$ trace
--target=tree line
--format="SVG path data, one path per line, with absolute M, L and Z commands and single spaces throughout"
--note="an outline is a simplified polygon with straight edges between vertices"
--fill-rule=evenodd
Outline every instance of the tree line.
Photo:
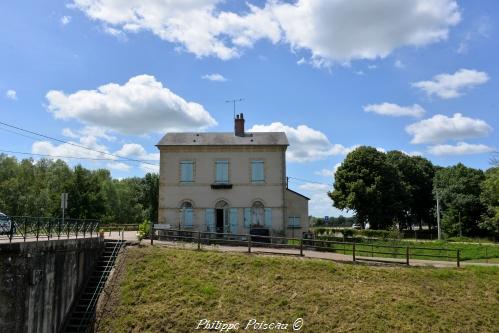
M 11 216 L 25 216 L 58 217 L 62 216 L 60 195 L 65 192 L 69 194 L 68 207 L 66 211 L 66 217 L 81 219 L 98 219 L 105 223 L 141 223 L 146 219 L 153 221 L 157 221 L 159 183 L 159 175 L 152 173 L 148 173 L 143 177 L 134 177 L 122 179 L 113 179 L 109 171 L 105 169 L 90 170 L 78 165 L 73 168 L 69 167 L 64 161 L 44 159 L 36 161 L 29 159 L 19 160 L 0 153 L 0 211 Z
M 492 166 L 486 171 L 467 167 L 460 163 L 449 167 L 434 166 L 429 160 L 419 156 L 411 156 L 399 151 L 382 152 L 373 147 L 361 146 L 348 154 L 336 172 L 333 190 L 328 193 L 336 208 L 354 211 L 358 222 L 362 225 L 369 223 L 370 229 L 388 229 L 396 227 L 402 230 L 422 229 L 425 225 L 434 230 L 437 224 L 436 201 L 438 196 L 440 208 L 442 230 L 449 236 L 487 236 L 499 234 L 499 167 L 495 158 L 491 162 Z

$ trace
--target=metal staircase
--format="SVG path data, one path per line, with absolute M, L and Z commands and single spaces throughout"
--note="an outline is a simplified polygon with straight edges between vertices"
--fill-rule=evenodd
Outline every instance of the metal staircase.
M 105 249 L 96 265 L 92 274 L 87 282 L 83 291 L 73 307 L 65 326 L 62 331 L 67 333 L 74 332 L 93 332 L 93 324 L 95 317 L 95 309 L 100 294 L 103 289 L 111 271 L 114 266 L 115 261 L 120 249 L 125 242 L 121 240 L 105 240 Z

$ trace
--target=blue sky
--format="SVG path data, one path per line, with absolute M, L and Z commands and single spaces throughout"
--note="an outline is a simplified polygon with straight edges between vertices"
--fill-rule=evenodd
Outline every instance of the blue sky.
M 0 3 L 0 121 L 114 154 L 154 162 L 158 157 L 155 144 L 166 131 L 229 131 L 233 129 L 232 106 L 224 102 L 232 98 L 244 98 L 237 110 L 245 114 L 247 130 L 285 130 L 292 144 L 288 153 L 288 175 L 305 181 L 291 180 L 290 187 L 312 197 L 311 213 L 315 215 L 337 215 L 325 193 L 333 181 L 332 171 L 356 145 L 371 145 L 387 151 L 397 149 L 412 154 L 420 154 L 443 167 L 460 162 L 472 167 L 487 169 L 491 152 L 498 149 L 498 107 L 499 47 L 497 43 L 498 1 L 404 0 L 270 1 L 169 0 L 77 0 L 72 1 L 20 1 Z M 13 134 L 0 125 L 0 150 L 77 157 L 111 157 L 36 137 L 28 138 Z M 116 178 L 138 175 L 155 168 L 146 164 L 105 161 L 67 160 L 73 165 L 79 162 L 90 168 L 108 167 Z

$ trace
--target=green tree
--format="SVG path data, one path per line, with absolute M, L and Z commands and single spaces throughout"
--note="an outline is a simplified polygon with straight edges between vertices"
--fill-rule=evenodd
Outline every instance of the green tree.
M 372 229 L 387 229 L 397 223 L 404 210 L 404 202 L 400 199 L 405 196 L 399 173 L 387 160 L 386 155 L 372 147 L 362 146 L 349 153 L 335 174 L 335 181 L 333 191 L 328 193 L 337 209 L 346 209 L 355 211 L 358 222 L 364 224 L 368 221 Z
M 495 234 L 499 234 L 499 166 L 497 166 L 487 170 L 485 173 L 485 179 L 482 184 L 481 188 L 482 192 L 481 191 L 480 199 L 482 203 L 485 207 L 485 211 L 483 215 L 481 220 L 480 227 L 490 232 Z
M 460 163 L 454 166 L 440 169 L 436 173 L 434 181 L 434 195 L 439 195 L 442 209 L 442 227 L 444 231 L 450 235 L 455 236 L 462 234 L 464 236 L 475 236 L 479 231 L 479 222 L 485 210 L 480 198 L 481 189 L 481 185 L 485 177 L 483 171 L 477 169 L 469 168 Z

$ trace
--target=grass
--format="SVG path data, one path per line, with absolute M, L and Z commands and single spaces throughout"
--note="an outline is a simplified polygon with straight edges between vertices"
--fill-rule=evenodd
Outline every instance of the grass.
M 99 332 L 193 332 L 199 320 L 204 319 L 245 323 L 253 317 L 259 321 L 292 323 L 298 316 L 304 319 L 303 332 L 493 332 L 499 325 L 499 269 L 495 267 L 474 267 L 447 269 L 380 267 L 334 263 L 322 260 L 198 251 L 152 247 L 128 248 L 124 269 L 118 278 L 119 288 L 112 294 L 109 309 L 113 309 L 102 320 Z

